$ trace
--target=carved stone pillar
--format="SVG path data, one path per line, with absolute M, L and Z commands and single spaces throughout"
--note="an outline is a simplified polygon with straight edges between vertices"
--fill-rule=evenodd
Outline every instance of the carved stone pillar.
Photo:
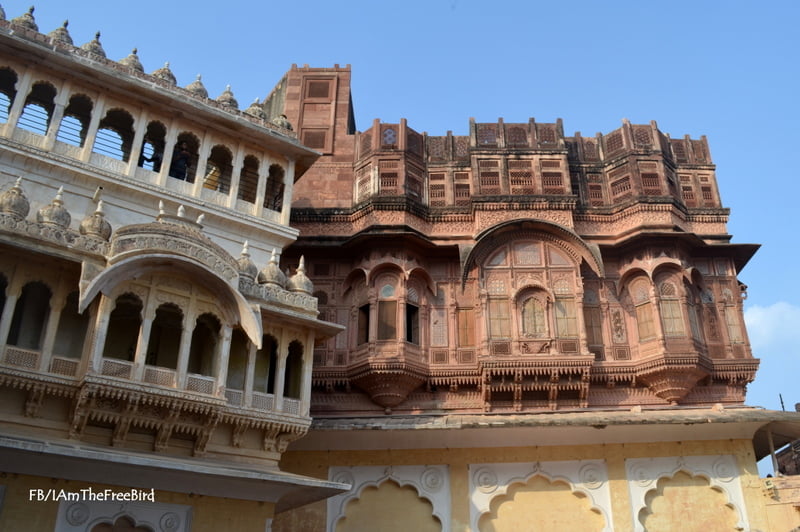
M 251 342 L 248 342 L 248 350 L 246 367 L 244 389 L 243 406 L 248 407 L 252 407 L 252 398 L 254 378 L 255 366 L 257 351 L 256 345 Z
M 147 353 L 152 325 L 155 315 L 155 309 L 150 309 L 148 305 L 143 312 L 143 316 L 138 338 L 134 360 L 133 380 L 143 380 L 145 366 L 147 357 Z
M 15 308 L 20 294 L 19 289 L 17 291 L 9 294 L 6 299 L 5 304 L 0 321 L 0 345 L 6 344 Z
M 101 294 L 95 322 L 94 344 L 92 346 L 87 368 L 87 373 L 95 372 L 102 373 L 102 357 L 105 346 L 109 323 L 110 315 L 114 308 L 115 302 L 106 296 Z
M 22 114 L 27 96 L 30 91 L 32 83 L 33 72 L 29 68 L 23 75 L 17 84 L 17 92 L 14 101 L 9 110 L 7 122 L 5 126 L 5 135 L 10 137 L 17 126 L 18 120 Z
M 308 415 L 310 410 L 310 402 L 312 383 L 314 344 L 314 334 L 311 330 L 306 336 L 305 347 L 303 354 L 302 361 L 302 376 L 300 396 L 301 405 L 297 413 L 301 415 Z
M 55 340 L 62 310 L 65 303 L 65 298 L 63 297 L 51 298 L 50 305 L 50 311 L 48 315 L 42 346 L 40 364 L 39 370 L 43 372 L 49 372 L 50 361 L 52 357 Z
M 140 157 L 143 147 L 144 137 L 148 126 L 147 121 L 148 114 L 146 109 L 143 109 L 139 114 L 135 122 L 136 126 L 132 143 L 131 150 L 128 161 L 127 175 L 132 177 L 136 173 Z
M 277 366 L 274 377 L 274 397 L 275 395 L 274 409 L 279 412 L 283 410 L 283 403 L 285 383 L 286 363 L 288 355 L 288 335 L 286 331 L 282 330 L 280 335 L 280 339 L 277 348 Z
M 245 154 L 243 145 L 239 142 L 232 163 L 231 180 L 228 201 L 227 203 L 228 207 L 235 209 L 239 195 L 239 186 L 241 174 L 243 167 L 243 162 Z
M 232 335 L 232 331 L 231 327 L 223 324 L 221 332 L 221 337 L 214 355 L 213 370 L 213 374 L 216 378 L 216 383 L 215 394 L 224 397 L 224 391 L 227 379 L 229 354 Z
M 194 327 L 189 326 L 194 323 L 196 318 L 192 315 L 187 314 L 184 320 L 181 334 L 178 358 L 176 368 L 176 384 L 179 389 L 185 388 L 187 377 L 187 372 L 191 348 L 191 343 Z
M 97 98 L 92 111 L 91 117 L 85 138 L 80 159 L 83 162 L 89 162 L 99 127 L 99 121 L 104 117 L 106 101 L 102 95 Z
M 65 82 L 55 99 L 55 104 L 53 112 L 51 116 L 45 141 L 43 145 L 43 149 L 48 151 L 52 149 L 56 141 L 58 132 L 61 124 L 68 101 L 70 82 Z
M 290 158 L 287 170 L 284 174 L 283 185 L 283 196 L 281 210 L 280 223 L 289 226 L 291 210 L 292 194 L 295 170 L 296 164 L 294 160 Z

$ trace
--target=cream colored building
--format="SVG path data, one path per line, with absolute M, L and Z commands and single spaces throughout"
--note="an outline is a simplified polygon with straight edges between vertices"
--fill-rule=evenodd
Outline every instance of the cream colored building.
M 300 263 L 288 277 L 277 267 L 280 254 L 298 235 L 288 224 L 293 185 L 318 156 L 300 144 L 286 123 L 274 125 L 256 111 L 240 112 L 230 90 L 211 101 L 199 80 L 186 89 L 177 87 L 168 66 L 145 75 L 135 53 L 119 62 L 107 60 L 98 39 L 75 48 L 65 27 L 46 35 L 38 32 L 31 12 L 11 21 L 0 21 L 0 370 L 0 466 L 3 490 L 0 530 L 103 530 L 131 525 L 138 530 L 265 530 L 275 512 L 342 491 L 343 485 L 281 472 L 276 465 L 287 444 L 308 431 L 312 354 L 315 341 L 337 333 L 342 327 L 319 320 L 313 286 Z M 153 501 L 140 500 L 154 488 Z

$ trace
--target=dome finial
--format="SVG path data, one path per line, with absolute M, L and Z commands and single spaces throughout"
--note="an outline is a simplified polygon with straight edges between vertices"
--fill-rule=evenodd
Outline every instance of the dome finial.
M 28 11 L 28 12 L 22 15 L 11 20 L 11 22 L 15 24 L 37 32 L 39 31 L 33 15 L 34 11 L 34 6 L 31 6 Z
M 93 55 L 106 59 L 106 54 L 100 42 L 100 38 L 101 32 L 97 31 L 95 35 L 95 39 L 81 46 L 81 49 Z
M 61 27 L 57 28 L 47 35 L 55 42 L 61 42 L 69 45 L 73 45 L 73 40 L 70 35 L 67 28 L 70 21 L 65 20 Z

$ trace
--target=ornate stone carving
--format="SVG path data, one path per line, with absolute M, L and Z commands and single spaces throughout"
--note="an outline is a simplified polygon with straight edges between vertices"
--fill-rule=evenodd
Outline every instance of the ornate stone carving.
M 469 465 L 470 476 L 470 518 L 471 530 L 479 530 L 478 524 L 481 516 L 489 511 L 493 499 L 506 494 L 512 484 L 526 483 L 535 476 L 541 476 L 551 482 L 557 479 L 568 483 L 572 491 L 581 493 L 589 499 L 592 509 L 602 515 L 605 521 L 604 531 L 611 532 L 613 524 L 611 498 L 606 465 L 602 460 L 578 460 L 574 461 L 556 461 L 529 463 L 508 463 L 474 464 Z
M 440 522 L 443 530 L 451 530 L 449 471 L 447 465 L 402 465 L 383 466 L 331 467 L 328 472 L 328 478 L 335 482 L 349 484 L 353 487 L 348 491 L 337 496 L 329 498 L 327 502 L 327 530 L 335 530 L 337 522 L 345 516 L 345 512 L 349 502 L 359 499 L 365 488 L 378 487 L 386 481 L 391 481 L 401 486 L 409 486 L 415 489 L 420 497 L 430 502 L 433 508 L 432 513 Z
M 730 505 L 738 514 L 737 528 L 741 530 L 747 529 L 748 520 L 736 459 L 730 455 L 718 455 L 714 456 L 679 456 L 655 458 L 625 459 L 626 474 L 628 479 L 633 480 L 628 485 L 631 503 L 632 517 L 635 532 L 644 532 L 644 527 L 639 518 L 639 514 L 647 505 L 647 496 L 649 492 L 656 490 L 659 479 L 673 477 L 680 471 L 707 479 L 711 488 L 718 490 L 725 494 Z

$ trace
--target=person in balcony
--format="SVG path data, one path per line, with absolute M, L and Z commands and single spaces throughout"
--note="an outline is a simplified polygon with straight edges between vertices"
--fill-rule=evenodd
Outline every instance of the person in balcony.
M 169 176 L 182 180 L 187 180 L 188 168 L 189 170 L 191 155 L 186 142 L 180 142 L 173 156 L 169 171 Z

